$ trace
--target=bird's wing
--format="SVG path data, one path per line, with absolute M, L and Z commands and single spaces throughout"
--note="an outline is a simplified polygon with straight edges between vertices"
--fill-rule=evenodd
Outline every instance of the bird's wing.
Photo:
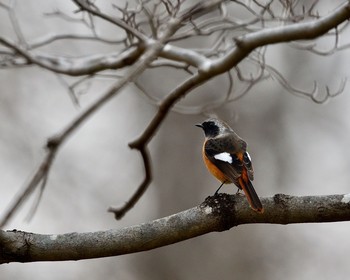
M 250 155 L 249 154 L 246 150 L 243 154 L 243 164 L 247 171 L 248 176 L 249 180 L 253 181 L 254 179 L 254 174 L 253 167 L 251 161 Z
M 238 152 L 233 152 L 235 148 L 227 149 L 227 143 L 223 143 L 217 139 L 207 139 L 204 149 L 207 157 L 212 163 L 230 179 L 233 183 L 237 184 L 237 179 L 241 176 L 244 164 L 237 153 Z

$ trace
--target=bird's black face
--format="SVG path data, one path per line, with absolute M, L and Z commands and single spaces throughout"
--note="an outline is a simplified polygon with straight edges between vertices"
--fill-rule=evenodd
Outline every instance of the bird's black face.
M 197 124 L 196 126 L 201 127 L 204 131 L 206 137 L 214 137 L 218 135 L 220 130 L 219 126 L 213 121 L 209 120 L 211 121 L 206 121 L 201 124 Z

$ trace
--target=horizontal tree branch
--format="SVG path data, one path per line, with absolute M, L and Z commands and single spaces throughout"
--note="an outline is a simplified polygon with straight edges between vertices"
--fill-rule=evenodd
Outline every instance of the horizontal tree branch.
M 282 224 L 350 221 L 350 194 L 342 195 L 316 196 L 306 196 L 302 197 L 277 194 L 275 196 L 261 199 L 265 209 L 262 215 L 251 210 L 244 196 L 238 195 L 218 194 L 220 195 L 208 197 L 201 205 L 170 216 L 138 225 L 119 229 L 86 233 L 73 233 L 44 235 L 14 230 L 10 231 L 0 231 L 0 263 L 19 262 L 54 261 L 79 260 L 115 256 L 149 250 L 179 242 L 211 232 L 227 230 L 237 225 L 259 223 Z

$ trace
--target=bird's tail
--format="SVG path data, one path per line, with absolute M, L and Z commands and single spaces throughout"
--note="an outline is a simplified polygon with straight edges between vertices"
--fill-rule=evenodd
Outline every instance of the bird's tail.
M 264 211 L 264 209 L 260 200 L 251 182 L 247 176 L 243 176 L 239 178 L 239 184 L 242 189 L 243 190 L 252 209 L 262 214 Z

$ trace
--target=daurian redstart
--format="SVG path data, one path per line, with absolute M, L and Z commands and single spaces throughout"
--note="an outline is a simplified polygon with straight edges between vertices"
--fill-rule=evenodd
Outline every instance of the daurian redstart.
M 226 184 L 234 183 L 239 189 L 243 190 L 252 209 L 258 212 L 263 213 L 264 210 L 260 200 L 251 182 L 253 179 L 253 169 L 250 156 L 247 151 L 247 143 L 242 139 L 224 122 L 218 119 L 210 118 L 202 123 L 195 125 L 204 129 L 205 139 L 203 147 L 203 158 L 206 166 L 210 173 L 216 177 L 222 183 L 215 193 L 215 196 L 222 186 Z

